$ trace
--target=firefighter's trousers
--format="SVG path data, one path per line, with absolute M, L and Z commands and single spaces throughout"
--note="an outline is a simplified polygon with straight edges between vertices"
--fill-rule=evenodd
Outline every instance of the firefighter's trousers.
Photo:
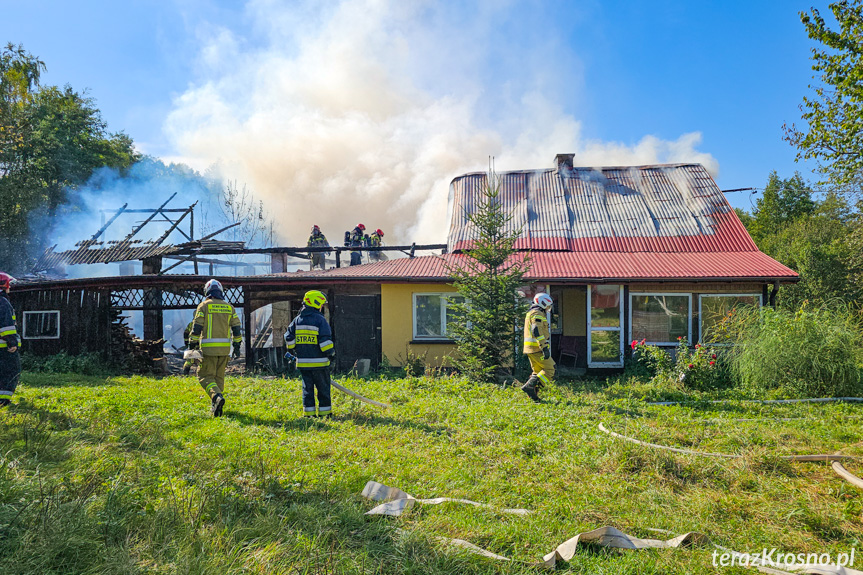
M 325 269 L 325 254 L 321 252 L 321 253 L 311 253 L 312 269 L 316 268 Z
M 21 368 L 20 355 L 20 351 L 9 352 L 7 348 L 0 348 L 0 399 L 4 399 L 11 400 L 19 382 Z
M 331 384 L 329 367 L 324 368 L 302 369 L 300 370 L 303 382 L 303 399 L 304 415 L 314 415 L 316 411 L 315 398 L 315 390 L 317 390 L 317 413 L 320 415 L 327 415 L 331 413 Z
M 198 370 L 198 378 L 201 385 L 211 398 L 224 392 L 225 380 L 225 372 L 229 358 L 229 356 L 209 356 L 205 355 Z
M 362 262 L 361 253 L 357 251 L 354 251 L 350 252 L 350 266 L 359 265 L 361 265 Z
M 541 382 L 546 385 L 550 384 L 555 372 L 555 363 L 553 359 L 544 359 L 542 352 L 536 352 L 527 354 L 532 368 L 532 375 L 536 375 Z

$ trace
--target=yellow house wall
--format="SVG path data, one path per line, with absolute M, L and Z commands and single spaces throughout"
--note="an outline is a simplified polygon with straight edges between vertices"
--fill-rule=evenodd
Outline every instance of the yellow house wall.
M 382 353 L 393 366 L 402 366 L 409 353 L 425 358 L 424 363 L 429 366 L 447 365 L 446 356 L 452 355 L 457 347 L 452 343 L 432 343 L 412 344 L 413 334 L 413 293 L 449 293 L 457 291 L 449 284 L 382 284 L 381 289 L 381 321 Z

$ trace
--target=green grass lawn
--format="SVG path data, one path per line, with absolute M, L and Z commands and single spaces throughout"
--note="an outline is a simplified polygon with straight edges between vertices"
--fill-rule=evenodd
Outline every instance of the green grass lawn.
M 667 407 L 647 406 L 641 398 L 659 395 L 648 386 L 602 385 L 594 381 L 563 384 L 544 392 L 544 404 L 534 405 L 518 389 L 471 385 L 452 379 L 361 380 L 344 382 L 366 396 L 393 404 L 388 410 L 366 406 L 334 390 L 333 420 L 301 419 L 300 380 L 229 379 L 225 418 L 212 420 L 204 394 L 193 378 L 99 377 L 24 373 L 15 406 L 0 413 L 0 574 L 94 573 L 540 573 L 532 563 L 574 534 L 609 524 L 639 537 L 658 537 L 648 529 L 703 532 L 718 544 L 743 552 L 775 547 L 784 552 L 849 552 L 863 536 L 863 493 L 836 476 L 825 463 L 788 463 L 776 455 L 836 452 L 863 455 L 862 406 L 847 404 L 764 405 L 738 402 Z M 615 552 L 588 547 L 557 571 L 601 573 L 716 573 L 709 548 Z M 374 504 L 358 495 L 370 478 L 422 498 L 445 496 L 534 511 L 525 518 L 456 504 L 417 506 L 399 518 L 363 516 Z M 677 455 L 614 440 L 596 429 L 601 421 L 611 430 L 657 443 L 706 451 L 746 454 L 742 459 L 729 460 Z M 515 561 L 501 564 L 441 543 L 439 537 L 460 538 Z M 863 462 L 845 466 L 863 476 Z

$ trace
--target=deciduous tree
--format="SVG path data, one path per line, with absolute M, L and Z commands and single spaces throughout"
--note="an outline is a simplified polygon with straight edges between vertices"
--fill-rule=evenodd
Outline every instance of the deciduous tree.
M 43 249 L 44 238 L 31 232 L 30 219 L 37 215 L 51 218 L 61 204 L 66 202 L 69 190 L 86 182 L 95 169 L 105 166 L 123 169 L 139 159 L 127 134 L 110 134 L 94 101 L 68 87 L 40 86 L 39 81 L 46 64 L 20 47 L 9 44 L 0 53 L 0 240 L 4 248 L 0 253 L 0 268 L 15 271 L 25 268 L 28 259 Z
M 863 41 L 863 0 L 840 0 L 828 5 L 839 27 L 832 30 L 817 9 L 812 9 L 811 13 L 800 12 L 800 17 L 809 37 L 819 44 L 812 49 L 812 69 L 817 73 L 810 87 L 815 95 L 803 98 L 801 109 L 805 127 L 798 127 L 794 124 L 784 126 L 786 139 L 798 149 L 798 159 L 815 159 L 818 163 L 820 173 L 825 177 L 821 184 L 830 184 L 845 189 L 852 188 L 858 193 L 863 180 Z

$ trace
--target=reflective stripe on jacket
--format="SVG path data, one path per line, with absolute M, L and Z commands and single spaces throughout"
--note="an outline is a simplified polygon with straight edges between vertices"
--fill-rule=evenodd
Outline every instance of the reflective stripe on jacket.
M 0 348 L 15 347 L 19 347 L 20 339 L 17 331 L 16 322 L 16 315 L 11 303 L 7 298 L 5 291 L 0 296 Z
M 194 324 L 202 328 L 199 335 L 191 335 L 190 343 L 200 342 L 200 348 L 203 356 L 230 356 L 231 343 L 238 343 L 242 341 L 240 330 L 241 323 L 232 305 L 220 299 L 208 297 L 196 308 Z
M 292 351 L 297 358 L 297 368 L 304 369 L 323 368 L 329 366 L 334 347 L 331 329 L 324 315 L 320 311 L 305 305 L 299 314 L 291 323 L 285 333 L 285 340 L 287 348 Z
M 545 311 L 538 306 L 531 306 L 525 318 L 524 331 L 524 342 L 523 353 L 527 354 L 540 352 L 550 345 L 550 331 Z
M 330 245 L 324 234 L 320 233 L 310 235 L 307 243 L 307 247 L 330 247 Z

